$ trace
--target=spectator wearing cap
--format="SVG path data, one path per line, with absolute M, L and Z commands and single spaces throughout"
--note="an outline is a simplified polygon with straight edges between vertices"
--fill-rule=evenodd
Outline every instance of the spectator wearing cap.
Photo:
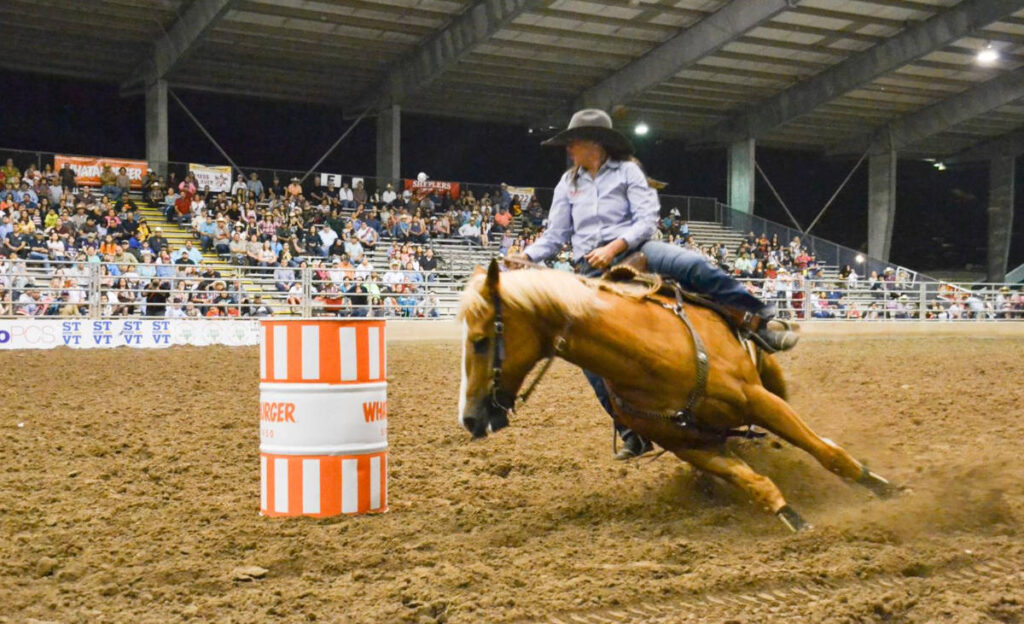
M 302 188 L 299 180 L 297 177 L 293 177 L 290 182 L 286 190 L 288 198 L 294 200 L 302 196 Z
M 179 264 L 190 263 L 198 266 L 203 260 L 202 254 L 199 250 L 195 248 L 191 240 L 187 240 L 183 246 L 171 254 L 171 259 L 174 264 Z
M 28 260 L 42 261 L 47 272 L 50 270 L 49 253 L 46 239 L 42 230 L 36 230 L 28 240 L 28 251 L 27 256 Z
M 148 240 L 150 248 L 156 253 L 158 254 L 164 250 L 167 246 L 167 240 L 163 235 L 163 229 L 158 226 Z

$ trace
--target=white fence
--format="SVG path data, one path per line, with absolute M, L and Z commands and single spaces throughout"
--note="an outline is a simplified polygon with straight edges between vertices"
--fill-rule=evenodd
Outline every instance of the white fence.
M 469 273 L 465 270 L 438 272 L 368 270 L 340 265 L 320 265 L 289 267 L 198 266 L 189 264 L 157 265 L 146 263 L 69 263 L 4 260 L 0 262 L 0 318 L 14 319 L 43 318 L 72 320 L 139 319 L 158 320 L 244 318 L 284 315 L 302 316 L 363 316 L 422 319 L 449 318 L 455 314 L 459 293 Z M 798 276 L 746 281 L 752 292 L 775 304 L 781 317 L 802 320 L 822 319 L 863 320 L 958 320 L 999 321 L 1024 319 L 1024 301 L 1019 286 L 1002 285 L 962 286 L 930 282 L 811 280 Z

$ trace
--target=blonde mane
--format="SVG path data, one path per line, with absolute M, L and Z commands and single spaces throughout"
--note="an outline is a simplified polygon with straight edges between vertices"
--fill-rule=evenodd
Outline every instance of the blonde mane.
M 527 269 L 500 273 L 499 288 L 502 302 L 509 307 L 544 317 L 584 317 L 604 308 L 606 304 L 597 296 L 598 290 L 590 280 L 564 271 Z M 457 318 L 461 320 L 471 317 L 480 317 L 490 312 L 492 304 L 482 293 L 486 279 L 486 273 L 480 273 L 471 277 L 461 295 Z

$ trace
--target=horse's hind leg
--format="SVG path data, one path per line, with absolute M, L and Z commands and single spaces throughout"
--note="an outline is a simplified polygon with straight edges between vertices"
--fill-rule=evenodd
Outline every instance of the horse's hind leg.
M 697 449 L 682 449 L 674 451 L 677 456 L 704 471 L 720 477 L 744 491 L 758 504 L 778 517 L 793 531 L 798 531 L 808 526 L 803 520 L 786 502 L 776 485 L 767 477 L 756 472 L 752 468 L 739 458 L 716 451 Z
M 887 480 L 873 473 L 865 466 L 856 460 L 846 451 L 830 440 L 819 437 L 800 417 L 787 402 L 762 387 L 750 385 L 745 388 L 751 407 L 750 415 L 755 424 L 765 428 L 812 455 L 826 468 L 837 475 L 863 485 L 882 498 L 893 494 L 893 489 Z

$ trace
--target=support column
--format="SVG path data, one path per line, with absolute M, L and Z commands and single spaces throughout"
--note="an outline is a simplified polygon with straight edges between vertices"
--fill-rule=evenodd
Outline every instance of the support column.
M 161 175 L 166 175 L 168 168 L 168 98 L 167 84 L 165 80 L 159 80 L 147 85 L 145 95 L 146 113 L 146 158 L 150 165 Z
M 732 209 L 748 214 L 753 214 L 755 191 L 755 141 L 752 137 L 730 144 L 728 154 L 728 203 Z
M 896 199 L 897 154 L 893 149 L 889 151 L 869 158 L 868 239 L 868 255 L 887 262 L 890 255 Z
M 382 188 L 387 183 L 393 183 L 396 192 L 400 192 L 398 182 L 400 175 L 400 130 L 401 114 L 399 105 L 389 105 L 380 110 L 377 117 L 376 174 L 378 187 Z
M 989 181 L 989 196 L 987 210 L 988 221 L 987 226 L 987 281 L 993 283 L 1004 282 L 1007 271 L 1011 239 L 1015 189 L 1015 158 L 1011 156 L 1000 156 L 990 160 Z

